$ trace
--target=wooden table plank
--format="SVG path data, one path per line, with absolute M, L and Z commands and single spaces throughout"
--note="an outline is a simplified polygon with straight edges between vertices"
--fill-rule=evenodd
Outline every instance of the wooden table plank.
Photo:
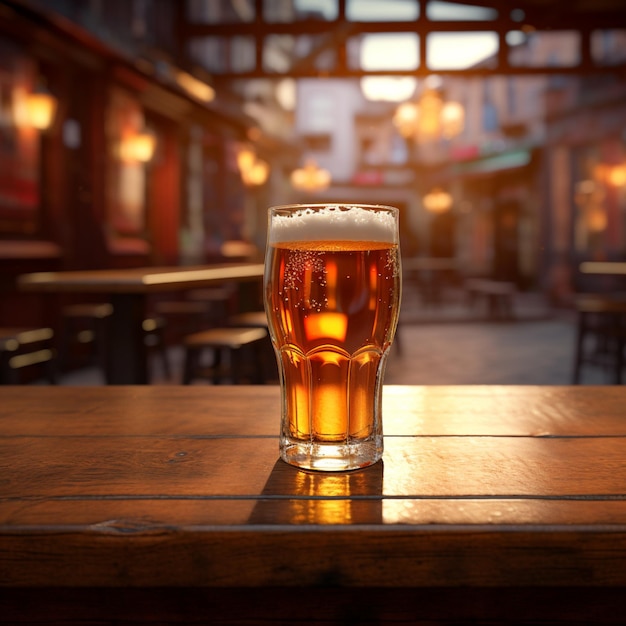
M 30 435 L 49 436 L 133 436 L 137 435 L 152 436 L 170 435 L 277 436 L 280 422 L 279 390 L 277 386 L 256 386 L 245 388 L 242 396 L 242 387 L 226 386 L 142 386 L 122 385 L 113 394 L 107 386 L 89 387 L 30 387 L 27 392 L 21 387 L 7 387 L 1 390 L 3 400 L 0 404 L 0 436 Z
M 144 435 L 189 434 L 256 435 L 277 436 L 280 421 L 279 388 L 273 385 L 248 387 L 214 386 L 165 386 L 149 387 L 124 385 L 113 394 L 105 387 L 29 387 L 27 392 L 21 387 L 4 387 L 0 404 L 0 436 L 18 434 L 89 434 Z M 479 386 L 384 386 L 383 424 L 385 436 L 441 436 L 450 435 L 519 436 L 594 435 L 626 436 L 626 410 L 623 387 L 601 386 L 507 386 L 501 387 Z
M 435 527 L 360 527 L 358 531 L 344 526 L 328 526 L 321 532 L 317 526 L 301 525 L 265 526 L 262 532 L 228 528 L 184 529 L 111 529 L 107 532 L 74 532 L 67 528 L 55 533 L 17 534 L 12 537 L 0 536 L 0 585 L 16 587 L 66 586 L 79 587 L 262 587 L 336 586 L 345 587 L 497 587 L 626 586 L 626 533 L 625 529 L 571 530 L 565 533 L 555 529 L 475 529 L 470 533 L 465 527 L 452 527 L 443 532 Z
M 162 498 L 145 496 L 140 498 L 64 497 L 45 499 L 10 498 L 3 501 L 1 507 L 0 534 L 15 532 L 26 533 L 50 532 L 51 520 L 60 528 L 91 532 L 133 529 L 137 532 L 176 527 L 204 527 L 260 525 L 360 525 L 469 526 L 508 530 L 512 527 L 546 528 L 575 527 L 590 529 L 600 520 L 605 527 L 616 527 L 626 524 L 626 504 L 624 500 L 583 498 L 569 499 L 522 497 L 465 498 L 393 497 L 373 499 L 354 497 L 319 497 L 269 497 L 226 499 L 209 496 L 188 497 L 184 496 Z
M 100 496 L 219 497 L 234 496 L 257 497 L 268 488 L 273 495 L 309 495 L 312 483 L 302 480 L 303 473 L 278 465 L 278 438 L 180 437 L 65 437 L 15 438 L 0 440 L 0 456 L 12 471 L 4 477 L 2 491 L 5 497 L 61 497 Z M 384 473 L 379 484 L 372 482 L 367 495 L 405 497 L 518 497 L 626 496 L 626 438 L 545 438 L 539 439 L 465 436 L 434 438 L 386 438 L 383 460 Z M 326 489 L 345 497 L 350 482 L 331 480 Z

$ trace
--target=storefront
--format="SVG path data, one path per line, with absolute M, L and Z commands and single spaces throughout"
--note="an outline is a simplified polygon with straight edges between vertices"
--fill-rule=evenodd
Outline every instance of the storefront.
M 21 272 L 60 269 L 82 269 L 199 263 L 218 258 L 223 242 L 244 239 L 246 232 L 246 191 L 237 163 L 237 151 L 244 142 L 251 143 L 252 120 L 233 105 L 228 110 L 213 98 L 210 86 L 171 65 L 128 58 L 80 28 L 62 20 L 49 20 L 42 14 L 2 6 L 0 26 L 0 286 L 5 303 L 0 311 L 0 324 L 39 324 L 41 307 L 15 291 L 15 277 Z M 53 97 L 55 108 L 47 126 L 29 117 L 28 98 L 44 90 Z
M 457 200 L 455 209 L 457 213 L 456 244 L 457 254 L 468 276 L 482 276 L 516 283 L 519 287 L 524 289 L 536 286 L 538 268 L 537 255 L 539 245 L 540 215 L 538 204 L 539 181 L 538 177 L 540 153 L 537 149 L 518 149 L 455 163 L 450 168 L 451 187 Z
M 550 202 L 547 246 L 550 252 L 547 262 L 550 268 L 550 275 L 559 282 L 551 286 L 560 298 L 569 298 L 576 292 L 623 290 L 615 277 L 586 276 L 579 271 L 580 264 L 585 261 L 625 260 L 626 253 L 626 86 L 608 76 L 602 79 L 602 86 L 591 90 L 583 78 L 578 83 L 573 105 L 552 110 L 547 141 L 548 168 L 545 183 Z

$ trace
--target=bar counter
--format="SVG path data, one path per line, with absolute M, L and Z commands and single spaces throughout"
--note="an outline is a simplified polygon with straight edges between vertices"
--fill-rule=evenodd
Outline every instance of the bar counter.
M 440 386 L 387 386 L 384 391 L 385 454 L 382 462 L 361 471 L 332 474 L 302 472 L 278 460 L 279 391 L 277 386 L 199 386 L 0 387 L 0 623 L 131 623 L 270 624 L 462 624 L 621 624 L 626 603 L 626 387 Z

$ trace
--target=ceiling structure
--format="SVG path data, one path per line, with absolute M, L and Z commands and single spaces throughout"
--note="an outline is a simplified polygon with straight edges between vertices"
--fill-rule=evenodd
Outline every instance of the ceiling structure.
M 385 21 L 358 18 L 358 2 L 385 7 L 387 0 L 335 0 L 334 15 L 310 10 L 314 3 L 301 0 L 281 4 L 283 13 L 276 12 L 276 0 L 222 0 L 222 14 L 213 13 L 208 21 L 188 13 L 179 20 L 180 41 L 190 42 L 213 41 L 221 53 L 214 55 L 222 65 L 208 67 L 216 82 L 238 79 L 293 77 L 359 78 L 374 75 L 424 77 L 433 73 L 471 75 L 508 74 L 579 74 L 610 71 L 626 73 L 626 51 L 622 59 L 605 64 L 594 53 L 594 37 L 601 31 L 626 31 L 626 3 L 622 0 L 461 0 L 450 3 L 427 0 L 398 0 L 414 13 L 410 19 L 394 19 L 391 11 Z M 397 69 L 387 67 L 365 68 L 354 62 L 349 42 L 374 33 L 402 34 L 411 33 L 417 37 L 418 57 L 414 67 Z M 461 68 L 434 68 L 429 57 L 429 38 L 444 34 L 490 33 L 496 41 L 495 52 L 488 61 Z M 531 66 L 521 65 L 512 60 L 511 50 L 516 46 L 512 33 L 527 37 L 544 31 L 572 33 L 579 49 L 575 61 L 565 66 L 547 63 Z M 267 51 L 270 46 L 281 49 L 289 59 L 278 68 L 272 66 Z M 246 63 L 237 63 L 237 46 L 247 46 Z M 433 9 L 436 4 L 447 5 L 448 11 L 442 20 Z M 298 43 L 302 38 L 308 42 L 303 54 Z M 320 6 L 333 6 L 332 0 L 320 1 Z M 299 3 L 308 6 L 309 10 L 297 10 Z M 468 20 L 468 11 L 474 12 Z

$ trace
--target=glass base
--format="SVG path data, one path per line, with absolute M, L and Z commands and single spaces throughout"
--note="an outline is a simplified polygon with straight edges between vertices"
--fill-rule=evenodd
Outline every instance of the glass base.
M 382 458 L 383 446 L 381 436 L 380 440 L 370 440 L 359 442 L 343 443 L 339 444 L 331 443 L 321 443 L 285 440 L 281 441 L 280 452 L 281 459 L 289 464 L 306 470 L 325 471 L 344 471 L 362 469 L 375 463 Z

